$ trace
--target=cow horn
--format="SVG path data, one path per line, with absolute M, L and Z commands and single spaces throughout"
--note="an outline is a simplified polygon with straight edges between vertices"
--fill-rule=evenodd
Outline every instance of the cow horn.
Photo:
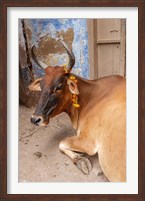
M 33 59 L 38 66 L 44 70 L 44 69 L 48 66 L 41 61 L 39 60 L 38 59 L 35 55 L 34 50 L 35 46 L 33 45 L 31 49 L 31 54 Z
M 60 40 L 60 42 L 65 49 L 69 57 L 69 62 L 67 66 L 67 69 L 69 73 L 73 67 L 75 63 L 75 57 L 72 51 L 63 40 Z

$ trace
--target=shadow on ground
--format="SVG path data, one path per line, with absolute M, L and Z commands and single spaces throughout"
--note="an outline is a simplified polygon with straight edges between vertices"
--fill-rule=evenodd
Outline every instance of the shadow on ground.
M 88 175 L 83 174 L 72 162 L 66 155 L 62 154 L 59 150 L 59 144 L 61 140 L 67 137 L 75 134 L 75 130 L 72 128 L 71 123 L 67 115 L 63 113 L 52 119 L 47 127 L 39 127 L 35 126 L 30 123 L 30 117 L 32 113 L 33 113 L 35 109 L 29 109 L 25 107 L 20 106 L 19 111 L 19 182 L 106 182 L 108 181 L 102 172 L 98 160 L 98 156 L 89 157 L 93 165 L 92 172 Z

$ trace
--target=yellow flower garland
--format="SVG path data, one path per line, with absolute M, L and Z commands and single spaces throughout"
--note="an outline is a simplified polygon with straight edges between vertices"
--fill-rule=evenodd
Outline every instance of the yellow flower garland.
M 80 106 L 80 104 L 78 102 L 78 95 L 76 94 L 72 94 L 72 99 L 73 105 L 75 108 L 79 108 Z M 78 82 L 76 78 L 74 78 L 76 77 L 72 75 L 68 78 L 71 80 L 73 80 L 77 85 Z M 68 73 L 68 71 L 65 64 L 64 66 L 63 66 L 63 67 L 65 71 L 65 73 Z

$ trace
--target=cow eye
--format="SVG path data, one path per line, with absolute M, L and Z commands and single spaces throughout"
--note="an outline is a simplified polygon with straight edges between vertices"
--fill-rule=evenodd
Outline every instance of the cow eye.
M 62 84 L 60 84 L 54 88 L 53 92 L 55 92 L 62 89 Z
M 56 88 L 56 90 L 61 90 L 62 88 L 62 84 L 59 84 Z

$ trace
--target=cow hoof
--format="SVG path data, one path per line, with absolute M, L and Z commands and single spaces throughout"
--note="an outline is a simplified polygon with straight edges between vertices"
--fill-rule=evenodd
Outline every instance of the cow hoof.
M 78 160 L 76 162 L 77 167 L 85 174 L 87 175 L 91 172 L 92 168 L 92 165 L 89 159 L 85 157 L 82 157 L 78 158 Z

